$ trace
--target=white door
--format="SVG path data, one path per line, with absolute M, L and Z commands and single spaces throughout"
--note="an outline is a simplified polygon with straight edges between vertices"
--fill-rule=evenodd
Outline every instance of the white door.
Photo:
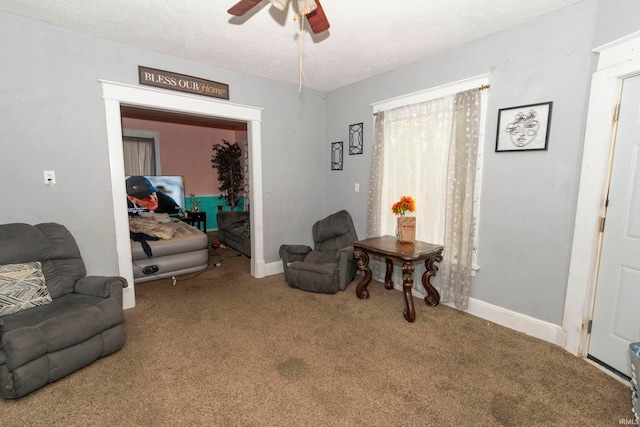
M 640 75 L 623 80 L 623 87 L 609 193 L 609 199 L 604 230 L 600 266 L 598 277 L 588 354 L 629 377 L 630 373 L 628 362 L 628 347 L 630 342 L 640 342 Z

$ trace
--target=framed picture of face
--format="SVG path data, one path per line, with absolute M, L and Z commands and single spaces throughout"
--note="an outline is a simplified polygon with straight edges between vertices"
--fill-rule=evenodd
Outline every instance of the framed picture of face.
M 496 152 L 513 151 L 547 150 L 549 137 L 552 106 L 553 102 L 544 102 L 546 103 L 533 104 L 501 109 L 498 112 L 498 121 L 496 141 Z

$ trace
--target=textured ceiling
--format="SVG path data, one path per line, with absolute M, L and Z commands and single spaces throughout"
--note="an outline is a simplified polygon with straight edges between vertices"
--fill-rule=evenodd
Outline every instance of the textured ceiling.
M 266 0 L 242 18 L 233 17 L 226 12 L 237 0 L 113 0 L 98 2 L 91 0 L 1 0 L 0 10 L 50 23 L 85 33 L 249 74 L 298 85 L 300 56 L 298 37 L 298 25 L 293 19 L 293 5 L 283 12 L 276 9 Z M 305 30 L 302 40 L 303 86 L 325 92 L 333 90 L 390 70 L 424 59 L 504 29 L 517 25 L 582 0 L 322 0 L 322 5 L 332 27 L 326 32 L 314 35 Z

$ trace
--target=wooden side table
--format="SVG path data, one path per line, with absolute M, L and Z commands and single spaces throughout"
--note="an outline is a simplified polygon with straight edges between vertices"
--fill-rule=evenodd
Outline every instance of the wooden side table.
M 436 275 L 438 268 L 434 263 L 442 261 L 443 246 L 417 241 L 412 244 L 398 242 L 395 236 L 384 236 L 353 242 L 354 255 L 358 260 L 357 264 L 359 269 L 364 272 L 364 277 L 358 284 L 356 288 L 356 295 L 361 299 L 366 299 L 370 296 L 367 287 L 372 278 L 372 273 L 369 267 L 369 255 L 377 255 L 386 259 L 385 289 L 392 289 L 394 285 L 391 278 L 393 269 L 393 260 L 402 261 L 403 283 L 403 290 L 405 302 L 404 317 L 409 322 L 413 322 L 415 318 L 415 310 L 411 291 L 414 279 L 413 275 L 415 268 L 414 263 L 424 259 L 426 270 L 422 277 L 422 283 L 427 293 L 424 300 L 427 305 L 432 306 L 439 305 L 440 295 L 430 282 L 431 277 Z
M 186 216 L 179 218 L 183 221 L 200 229 L 201 223 L 203 226 L 203 230 L 206 234 L 207 229 L 206 220 L 207 222 L 206 215 L 206 211 L 186 211 Z

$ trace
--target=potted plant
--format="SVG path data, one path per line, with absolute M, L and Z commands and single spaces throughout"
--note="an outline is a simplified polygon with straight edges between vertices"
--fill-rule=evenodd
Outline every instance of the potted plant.
M 243 177 L 244 173 L 241 161 L 242 156 L 241 147 L 237 144 L 233 144 L 223 139 L 223 143 L 213 144 L 212 167 L 217 169 L 218 173 L 219 189 L 222 192 L 220 197 L 224 199 L 227 205 L 231 207 L 231 210 L 234 210 L 239 201 L 239 197 L 244 185 Z
M 392 205 L 392 210 L 394 214 L 398 215 L 397 222 L 398 241 L 401 243 L 411 243 L 415 242 L 416 217 L 408 217 L 404 215 L 408 212 L 415 212 L 416 204 L 415 200 L 409 196 L 402 196 L 399 201 Z

